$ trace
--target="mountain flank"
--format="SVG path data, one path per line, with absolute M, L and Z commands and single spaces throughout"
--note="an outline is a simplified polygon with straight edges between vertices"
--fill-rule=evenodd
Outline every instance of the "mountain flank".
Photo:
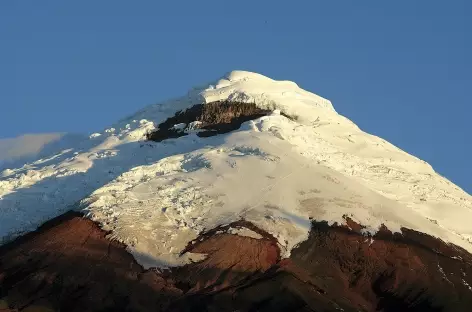
M 293 250 L 289 258 L 281 259 L 278 245 L 270 235 L 243 221 L 205 232 L 183 252 L 204 253 L 205 259 L 185 266 L 166 270 L 143 269 L 126 250 L 126 246 L 108 238 L 108 233 L 100 229 L 98 225 L 76 212 L 69 212 L 46 223 L 36 231 L 0 247 L 0 311 L 247 311 L 469 311 L 472 301 L 472 256 L 464 250 L 433 237 L 408 229 L 395 234 L 384 228 L 372 237 L 361 234 L 362 226 L 347 218 L 345 224 L 329 226 L 326 222 L 313 221 L 309 238 Z M 265 236 L 261 239 L 230 234 L 227 230 L 235 226 L 252 228 Z

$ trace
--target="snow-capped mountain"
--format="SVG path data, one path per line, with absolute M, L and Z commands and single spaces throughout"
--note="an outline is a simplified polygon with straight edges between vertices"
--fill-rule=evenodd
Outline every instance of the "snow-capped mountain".
M 375 136 L 365 133 L 352 122 L 336 112 L 330 101 L 302 89 L 291 81 L 276 81 L 255 73 L 234 71 L 214 83 L 192 89 L 185 96 L 148 107 L 88 137 L 66 135 L 33 149 L 38 159 L 16 166 L 19 161 L 5 163 L 0 174 L 0 311 L 386 311 L 469 311 L 472 304 L 472 197 L 433 170 L 430 165 Z
M 363 231 L 373 234 L 383 225 L 395 232 L 403 227 L 423 232 L 472 251 L 472 197 L 451 182 L 437 174 L 429 164 L 403 151 L 382 139 L 364 132 L 352 122 L 336 112 L 330 101 L 300 88 L 295 82 L 276 81 L 256 73 L 233 71 L 215 83 L 189 91 L 186 96 L 148 107 L 88 138 L 21 167 L 2 170 L 0 184 L 0 238 L 5 242 L 23 233 L 34 230 L 42 223 L 70 209 L 84 209 L 90 218 L 112 233 L 113 237 L 126 244 L 141 265 L 148 267 L 178 266 L 189 262 L 195 255 L 180 255 L 186 245 L 203 231 L 240 220 L 246 220 L 276 237 L 286 258 L 292 249 L 307 239 L 312 219 L 344 224 L 346 216 L 366 227 Z M 214 103 L 229 101 L 251 103 L 271 113 L 256 119 L 244 122 L 238 130 L 209 137 L 199 137 L 198 121 L 176 124 L 173 128 L 186 132 L 185 136 L 154 142 L 146 140 L 148 134 L 177 113 L 199 104 Z M 258 235 L 246 229 L 241 235 Z

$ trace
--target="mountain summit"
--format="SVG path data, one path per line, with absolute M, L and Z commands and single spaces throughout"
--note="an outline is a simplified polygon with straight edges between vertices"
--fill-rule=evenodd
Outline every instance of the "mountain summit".
M 14 280 L 5 261 L 32 248 L 48 250 L 48 233 L 52 231 L 74 240 L 69 231 L 78 224 L 92 233 L 97 241 L 114 240 L 104 258 L 108 259 L 110 248 L 126 249 L 145 271 L 172 272 L 158 277 L 173 285 L 173 295 L 164 296 L 169 304 L 159 308 L 180 311 L 194 304 L 202 311 L 210 306 L 217 310 L 273 310 L 279 303 L 244 293 L 241 287 L 274 295 L 282 290 L 264 280 L 269 275 L 287 290 L 281 306 L 326 311 L 339 309 L 396 311 L 412 309 L 462 309 L 464 302 L 472 303 L 472 255 L 472 197 L 436 172 L 429 164 L 403 151 L 382 139 L 364 132 L 351 121 L 337 113 L 330 101 L 303 89 L 292 81 L 277 81 L 252 72 L 234 71 L 213 83 L 190 90 L 185 96 L 147 107 L 78 143 L 61 145 L 61 149 L 46 157 L 16 168 L 5 169 L 0 175 L 0 239 L 5 245 L 0 253 L 8 279 Z M 20 236 L 37 228 L 43 223 L 70 210 L 86 214 L 88 221 L 69 214 L 29 235 L 40 247 Z M 437 300 L 436 294 L 446 290 L 448 284 L 456 285 L 450 298 Z M 60 246 L 88 246 L 89 237 L 84 243 L 62 240 Z M 225 297 L 237 294 L 243 298 L 240 306 Z M 8 293 L 7 287 L 15 287 L 7 283 L 0 294 Z M 319 277 L 324 269 L 330 277 Z M 415 270 L 423 272 L 427 277 L 416 275 Z

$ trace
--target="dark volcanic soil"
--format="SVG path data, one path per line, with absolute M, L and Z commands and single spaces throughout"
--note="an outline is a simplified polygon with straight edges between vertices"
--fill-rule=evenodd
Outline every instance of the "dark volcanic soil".
M 349 226 L 329 226 L 323 222 L 314 222 L 309 239 L 293 250 L 290 258 L 281 260 L 277 243 L 272 236 L 244 221 L 240 221 L 228 226 L 244 226 L 257 231 L 263 238 L 259 240 L 222 233 L 224 226 L 204 233 L 194 242 L 189 243 L 186 251 L 209 254 L 205 260 L 163 273 L 152 270 L 144 271 L 126 251 L 122 244 L 106 239 L 107 234 L 91 221 L 71 212 L 49 222 L 36 231 L 0 248 L 0 311 L 311 311 L 472 311 L 472 256 L 460 248 L 420 233 L 406 229 L 400 234 L 394 235 L 384 228 L 374 238 L 360 235 L 361 226 L 347 219 Z

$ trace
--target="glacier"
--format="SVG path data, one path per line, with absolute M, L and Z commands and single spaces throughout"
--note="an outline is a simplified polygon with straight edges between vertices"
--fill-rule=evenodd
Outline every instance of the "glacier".
M 86 211 L 87 216 L 111 232 L 110 236 L 126 244 L 139 263 L 145 267 L 169 267 L 182 265 L 190 261 L 190 255 L 180 253 L 202 231 L 239 220 L 248 220 L 276 237 L 285 257 L 295 246 L 306 239 L 313 219 L 344 223 L 346 215 L 364 226 L 366 235 L 374 234 L 382 224 L 399 233 L 402 227 L 413 229 L 438 237 L 472 252 L 472 197 L 453 183 L 436 173 L 430 165 L 380 138 L 364 132 L 351 121 L 337 113 L 330 101 L 303 89 L 292 81 L 277 81 L 256 73 L 234 70 L 215 82 L 192 89 L 184 96 L 147 107 L 97 133 L 20 167 L 4 169 L 0 174 L 0 242 L 4 243 L 35 229 L 44 222 L 70 209 Z M 146 135 L 178 111 L 200 104 L 210 103 L 223 100 L 254 103 L 259 107 L 272 110 L 272 114 L 245 123 L 236 131 L 207 138 L 198 137 L 193 129 L 187 136 L 158 142 L 146 141 Z

